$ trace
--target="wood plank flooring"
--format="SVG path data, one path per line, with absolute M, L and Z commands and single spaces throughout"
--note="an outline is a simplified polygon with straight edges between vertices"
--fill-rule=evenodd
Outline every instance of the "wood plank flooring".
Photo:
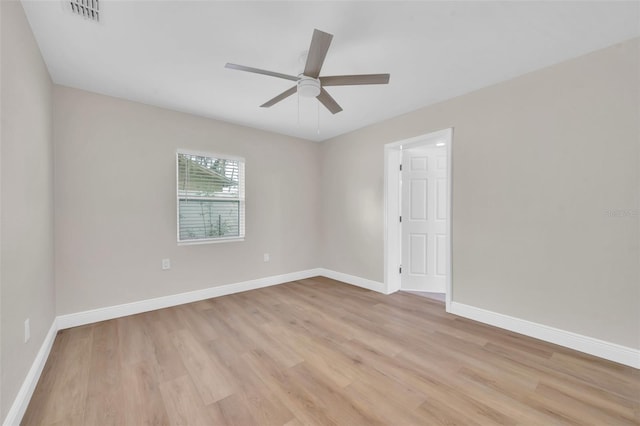
M 60 331 L 22 423 L 26 425 L 350 425 L 640 425 L 640 371 L 445 313 L 443 303 L 407 293 L 385 296 L 325 278 L 314 278 Z

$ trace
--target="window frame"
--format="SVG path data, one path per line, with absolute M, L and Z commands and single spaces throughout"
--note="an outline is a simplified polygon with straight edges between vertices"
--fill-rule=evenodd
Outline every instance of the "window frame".
M 175 189 L 176 212 L 176 233 L 177 243 L 179 246 L 186 245 L 191 245 L 212 244 L 244 241 L 245 237 L 245 221 L 246 217 L 245 206 L 245 187 L 246 177 L 245 170 L 246 162 L 244 157 L 208 152 L 197 151 L 193 150 L 177 149 L 175 155 L 176 191 Z M 179 178 L 180 174 L 179 165 L 179 158 L 181 154 L 185 155 L 205 157 L 216 159 L 222 159 L 226 160 L 237 161 L 239 166 L 238 181 L 239 220 L 238 227 L 239 236 L 221 237 L 207 238 L 188 240 L 181 240 L 180 235 L 180 196 L 179 191 L 180 185 Z

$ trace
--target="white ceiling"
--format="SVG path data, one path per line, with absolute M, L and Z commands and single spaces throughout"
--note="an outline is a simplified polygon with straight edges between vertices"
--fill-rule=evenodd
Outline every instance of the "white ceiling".
M 101 23 L 93 23 L 70 13 L 62 0 L 22 2 L 54 83 L 299 137 L 319 141 L 492 84 L 640 35 L 639 2 L 363 2 L 125 1 L 101 0 Z M 313 99 L 299 99 L 295 95 L 268 109 L 258 106 L 293 85 L 290 81 L 223 68 L 226 61 L 297 76 L 304 66 L 299 57 L 308 48 L 314 27 L 334 35 L 321 75 L 391 73 L 390 85 L 326 88 L 345 110 L 333 116 Z

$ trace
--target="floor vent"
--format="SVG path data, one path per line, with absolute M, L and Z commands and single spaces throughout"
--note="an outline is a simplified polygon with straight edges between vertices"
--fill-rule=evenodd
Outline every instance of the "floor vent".
M 99 10 L 99 0 L 69 0 L 70 7 L 72 12 L 85 18 L 91 20 L 99 22 L 100 13 Z

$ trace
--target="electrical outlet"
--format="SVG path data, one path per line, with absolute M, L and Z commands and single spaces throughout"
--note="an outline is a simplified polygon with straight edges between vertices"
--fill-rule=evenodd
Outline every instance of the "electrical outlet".
M 29 341 L 30 337 L 30 320 L 31 319 L 27 318 L 24 323 L 24 342 L 26 343 Z
M 162 269 L 165 270 L 169 270 L 171 268 L 170 259 L 162 259 Z
M 268 262 L 270 261 L 270 257 L 269 253 L 264 253 L 263 258 L 264 262 Z

